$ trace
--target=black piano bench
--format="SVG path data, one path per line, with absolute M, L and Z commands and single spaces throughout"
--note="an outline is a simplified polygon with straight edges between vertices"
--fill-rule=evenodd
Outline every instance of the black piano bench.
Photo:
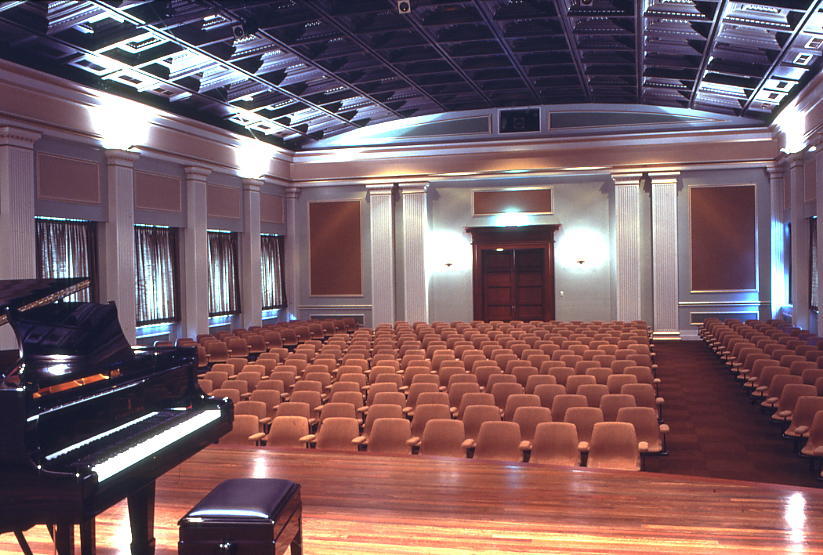
M 302 555 L 302 508 L 299 484 L 287 480 L 243 478 L 227 480 L 219 484 L 179 521 L 179 555 L 228 554 L 236 555 L 281 554 L 291 547 L 290 555 Z

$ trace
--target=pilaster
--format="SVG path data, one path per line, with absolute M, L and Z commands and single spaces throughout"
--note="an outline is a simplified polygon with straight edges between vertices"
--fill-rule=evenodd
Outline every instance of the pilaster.
M 772 318 L 776 317 L 781 308 L 789 304 L 788 293 L 789 289 L 786 250 L 786 230 L 784 198 L 784 173 L 781 167 L 768 167 L 768 171 L 770 187 L 770 248 L 771 270 L 771 314 Z
M 36 253 L 35 212 L 36 186 L 34 154 L 34 143 L 41 137 L 40 133 L 16 127 L 2 126 L 0 130 L 0 261 L 0 279 L 23 279 L 36 277 Z M 9 326 L 3 326 L 0 330 L 0 349 L 10 349 L 18 346 Z
M 405 319 L 410 322 L 422 321 L 429 322 L 428 279 L 425 262 L 426 258 L 426 235 L 428 231 L 427 194 L 428 183 L 421 183 L 402 183 L 398 184 L 402 197 L 404 276 L 404 311 Z
M 818 280 L 823 274 L 823 131 L 818 131 L 812 138 L 810 142 L 814 147 L 814 151 L 810 153 L 814 158 L 816 170 L 815 178 L 816 198 L 817 232 L 817 266 Z M 817 335 L 823 334 L 823 306 L 818 306 L 817 319 Z M 818 303 L 823 304 L 819 298 Z
M 208 334 L 209 290 L 208 240 L 207 231 L 207 178 L 212 170 L 194 165 L 185 168 L 186 184 L 186 225 L 183 235 L 183 263 L 181 281 L 183 285 L 181 335 L 194 338 L 199 334 Z
M 105 255 L 101 266 L 103 270 L 102 283 L 102 300 L 116 302 L 120 324 L 125 336 L 130 343 L 135 344 L 136 324 L 136 288 L 134 267 L 135 263 L 134 224 L 134 163 L 139 157 L 138 153 L 115 149 L 105 150 L 107 169 L 107 218 L 104 228 Z
M 640 202 L 641 192 L 640 185 L 643 177 L 641 173 L 612 174 L 615 185 L 615 202 L 616 224 L 615 234 L 616 248 L 616 296 L 617 320 L 628 321 L 641 319 L 641 266 L 640 251 L 641 247 Z
M 804 329 L 808 329 L 810 316 L 808 287 L 809 267 L 809 227 L 804 211 L 805 197 L 804 154 L 800 152 L 788 156 L 789 172 L 791 224 L 791 261 L 792 321 L 794 325 Z
M 366 185 L 370 207 L 371 267 L 372 321 L 373 326 L 384 323 L 392 323 L 395 319 L 394 235 L 393 206 L 394 184 Z
M 680 339 L 678 319 L 678 260 L 677 237 L 677 180 L 680 172 L 654 172 L 649 174 L 652 190 L 652 236 L 654 315 L 654 336 L 659 339 Z
M 241 236 L 240 254 L 241 304 L 243 312 L 243 327 L 260 326 L 262 322 L 261 248 L 260 229 L 261 229 L 260 192 L 262 181 L 258 179 L 243 179 L 243 188 L 242 204 L 243 212 L 243 232 Z
M 296 242 L 298 237 L 297 228 L 298 217 L 297 212 L 297 203 L 300 193 L 300 189 L 296 187 L 289 187 L 285 189 L 286 235 L 284 243 L 285 259 L 285 285 L 288 308 L 288 315 L 296 315 L 299 303 L 298 294 L 299 260 Z

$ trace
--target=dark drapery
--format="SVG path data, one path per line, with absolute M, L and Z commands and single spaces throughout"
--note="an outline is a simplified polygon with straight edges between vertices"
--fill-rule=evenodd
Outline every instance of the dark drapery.
M 237 233 L 208 232 L 209 252 L 209 315 L 214 316 L 240 313 L 241 309 L 240 304 L 237 237 Z
M 285 307 L 286 303 L 283 258 L 283 236 L 261 235 L 261 259 L 262 305 L 263 310 Z
M 37 272 L 38 278 L 55 278 L 88 277 L 92 283 L 90 287 L 67 297 L 67 301 L 89 302 L 96 298 L 96 235 L 94 222 L 44 219 L 38 218 L 34 221 L 36 225 Z
M 817 311 L 819 307 L 819 278 L 817 264 L 817 244 L 818 240 L 817 231 L 817 218 L 810 218 L 809 265 L 809 304 L 812 311 Z
M 175 321 L 179 319 L 177 307 L 178 290 L 177 249 L 177 229 L 136 225 L 135 233 L 136 295 L 137 325 L 143 325 Z

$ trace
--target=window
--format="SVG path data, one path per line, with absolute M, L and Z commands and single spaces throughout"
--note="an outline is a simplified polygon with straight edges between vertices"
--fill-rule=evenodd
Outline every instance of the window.
M 144 325 L 175 321 L 179 319 L 177 307 L 178 290 L 177 267 L 177 230 L 172 228 L 137 225 L 135 229 L 136 306 L 138 325 Z
M 274 235 L 261 235 L 261 271 L 262 293 L 262 306 L 263 310 L 286 307 L 284 271 L 283 262 L 283 237 Z
M 89 302 L 96 298 L 96 235 L 94 222 L 46 218 L 36 218 L 36 223 L 37 274 L 38 278 L 57 278 L 88 277 L 91 282 L 90 287 L 67 297 L 67 301 Z
M 817 311 L 819 306 L 819 280 L 817 262 L 817 218 L 814 217 L 809 219 L 810 225 L 809 258 L 809 306 L 812 311 Z
M 208 231 L 209 253 L 209 316 L 215 316 L 241 313 L 239 288 L 237 233 L 215 231 Z

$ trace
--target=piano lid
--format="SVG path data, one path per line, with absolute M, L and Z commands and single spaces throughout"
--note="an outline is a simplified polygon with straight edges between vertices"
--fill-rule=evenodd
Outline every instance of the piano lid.
M 26 311 L 36 307 L 47 305 L 88 287 L 91 281 L 87 278 L 56 278 L 54 279 L 32 279 L 0 280 L 0 325 L 8 324 L 8 314 L 10 310 Z

